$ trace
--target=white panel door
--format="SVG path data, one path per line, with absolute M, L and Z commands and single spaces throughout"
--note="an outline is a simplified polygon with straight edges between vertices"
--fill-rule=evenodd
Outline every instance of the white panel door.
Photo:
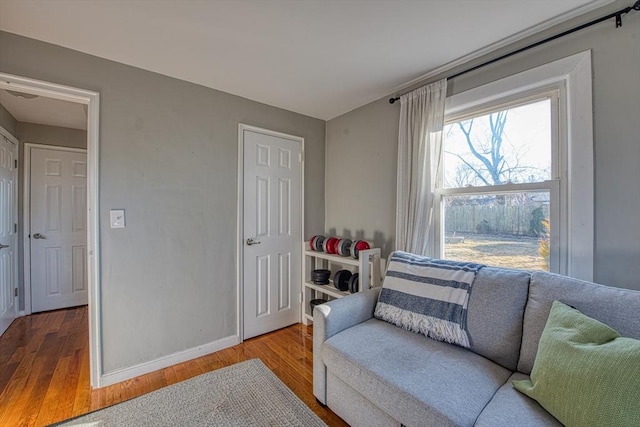
M 17 315 L 16 299 L 14 291 L 17 287 L 17 251 L 18 245 L 16 229 L 17 219 L 17 201 L 16 196 L 17 182 L 17 169 L 14 164 L 17 156 L 17 147 L 4 137 L 0 135 L 0 334 L 4 333 L 8 327 Z
M 87 243 L 87 165 L 86 152 L 78 152 L 36 148 L 31 148 L 30 199 L 30 240 L 32 312 L 44 311 L 87 304 L 88 300 Z
M 301 201 L 302 169 L 301 148 L 302 142 L 243 129 L 244 141 L 244 257 L 243 275 L 244 279 L 244 339 L 249 338 L 297 323 L 300 315 L 302 222 Z

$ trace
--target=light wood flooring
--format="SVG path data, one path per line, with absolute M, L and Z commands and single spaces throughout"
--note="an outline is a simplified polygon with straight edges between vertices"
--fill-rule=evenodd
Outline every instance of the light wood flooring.
M 42 426 L 118 403 L 213 370 L 252 358 L 259 358 L 308 406 L 330 426 L 346 426 L 339 417 L 316 401 L 312 392 L 312 328 L 299 324 L 248 340 L 241 344 L 224 350 L 104 388 L 91 391 L 89 384 L 88 318 L 87 306 L 25 316 L 16 320 L 0 339 L 0 426 Z

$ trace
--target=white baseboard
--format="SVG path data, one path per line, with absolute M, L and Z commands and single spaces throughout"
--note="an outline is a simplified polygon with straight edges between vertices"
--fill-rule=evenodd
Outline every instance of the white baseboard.
M 184 350 L 146 362 L 140 364 L 106 373 L 101 376 L 100 387 L 104 387 L 155 371 L 196 358 L 239 344 L 240 340 L 239 336 L 229 336 L 203 345 Z

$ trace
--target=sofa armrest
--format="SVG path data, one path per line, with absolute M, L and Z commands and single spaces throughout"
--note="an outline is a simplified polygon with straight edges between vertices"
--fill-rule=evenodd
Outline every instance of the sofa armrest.
M 326 369 L 321 356 L 323 344 L 330 337 L 342 331 L 372 318 L 381 288 L 376 287 L 316 306 L 313 313 L 313 388 L 315 397 L 322 403 L 326 405 Z

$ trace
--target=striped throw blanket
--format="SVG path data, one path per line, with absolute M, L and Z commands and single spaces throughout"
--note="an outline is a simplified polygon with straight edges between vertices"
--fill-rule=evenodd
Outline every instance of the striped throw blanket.
M 471 288 L 475 279 L 476 272 L 484 266 L 479 264 L 436 259 L 419 256 L 400 251 L 396 251 L 391 255 L 374 316 L 410 331 L 421 333 L 433 339 L 459 345 L 463 347 L 469 347 L 469 340 L 466 330 L 466 314 Z

